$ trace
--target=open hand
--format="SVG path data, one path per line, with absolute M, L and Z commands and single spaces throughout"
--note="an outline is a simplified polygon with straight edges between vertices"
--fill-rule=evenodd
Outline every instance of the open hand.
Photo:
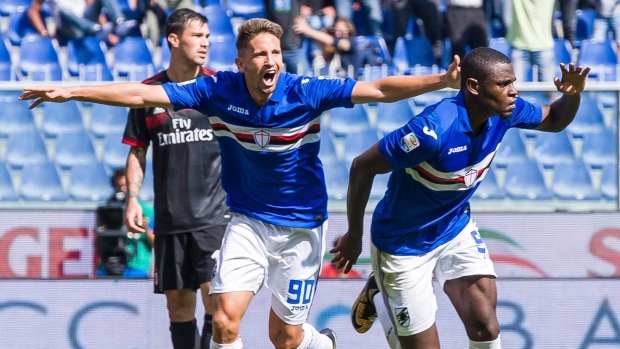
M 458 55 L 455 54 L 453 62 L 449 66 L 445 74 L 445 78 L 448 86 L 455 89 L 459 89 L 461 84 L 461 76 L 460 59 Z
M 37 87 L 28 87 L 24 88 L 24 91 L 19 97 L 20 100 L 35 100 L 35 102 L 30 105 L 29 109 L 32 109 L 44 102 L 53 102 L 60 103 L 68 101 L 70 98 L 70 94 L 68 88 L 59 87 L 53 86 L 41 86 Z
M 587 76 L 590 70 L 590 67 L 583 68 L 580 66 L 575 67 L 575 63 L 570 63 L 567 68 L 565 64 L 561 63 L 560 66 L 562 72 L 562 76 L 561 80 L 557 77 L 554 78 L 554 83 L 558 91 L 566 95 L 572 95 L 581 93 L 584 89 Z

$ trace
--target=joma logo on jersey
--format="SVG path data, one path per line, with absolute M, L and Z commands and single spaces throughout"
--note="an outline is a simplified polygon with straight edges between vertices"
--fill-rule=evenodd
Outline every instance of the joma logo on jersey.
M 450 148 L 449 151 L 448 155 L 455 153 L 462 152 L 467 150 L 467 146 L 458 146 L 460 147 Z
M 416 135 L 413 132 L 406 135 L 402 138 L 401 139 L 401 147 L 404 151 L 408 153 L 416 148 L 420 145 L 420 143 Z
M 229 105 L 228 109 L 226 110 L 231 111 L 246 115 L 249 115 L 249 111 L 243 108 L 231 105 Z

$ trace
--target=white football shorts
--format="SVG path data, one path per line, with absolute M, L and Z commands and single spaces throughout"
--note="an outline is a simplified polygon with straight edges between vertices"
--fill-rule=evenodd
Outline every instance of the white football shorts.
M 434 325 L 437 303 L 432 284 L 432 279 L 434 275 L 442 289 L 446 281 L 472 275 L 485 275 L 496 277 L 494 267 L 489 255 L 488 249 L 479 234 L 478 227 L 471 221 L 454 239 L 423 255 L 397 256 L 379 251 L 375 246 L 371 244 L 371 256 L 373 269 L 384 301 L 390 313 L 396 333 L 400 336 L 410 336 L 424 331 Z
M 288 324 L 297 325 L 305 322 L 312 302 L 325 249 L 324 237 L 327 229 L 327 221 L 322 226 L 312 229 L 294 228 L 273 225 L 256 220 L 240 214 L 233 214 L 224 236 L 214 271 L 210 293 L 222 293 L 240 291 L 250 291 L 256 294 L 264 284 L 272 293 L 272 308 L 278 317 Z

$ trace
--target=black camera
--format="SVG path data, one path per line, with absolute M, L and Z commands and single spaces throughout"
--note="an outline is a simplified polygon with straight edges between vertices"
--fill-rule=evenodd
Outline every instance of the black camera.
M 96 211 L 97 252 L 108 275 L 115 276 L 119 276 L 123 274 L 127 264 L 127 260 L 131 257 L 127 250 L 128 231 L 124 223 L 124 203 L 120 202 L 109 202 L 107 205 L 98 207 Z

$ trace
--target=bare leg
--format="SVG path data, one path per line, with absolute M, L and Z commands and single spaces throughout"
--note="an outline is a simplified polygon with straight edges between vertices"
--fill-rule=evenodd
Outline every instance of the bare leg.
M 214 294 L 212 296 L 215 305 L 215 309 L 213 317 L 213 335 L 212 340 L 217 343 L 222 344 L 229 344 L 235 342 L 239 336 L 239 329 L 241 321 L 254 295 L 252 291 L 241 291 L 237 292 L 233 292 Z

